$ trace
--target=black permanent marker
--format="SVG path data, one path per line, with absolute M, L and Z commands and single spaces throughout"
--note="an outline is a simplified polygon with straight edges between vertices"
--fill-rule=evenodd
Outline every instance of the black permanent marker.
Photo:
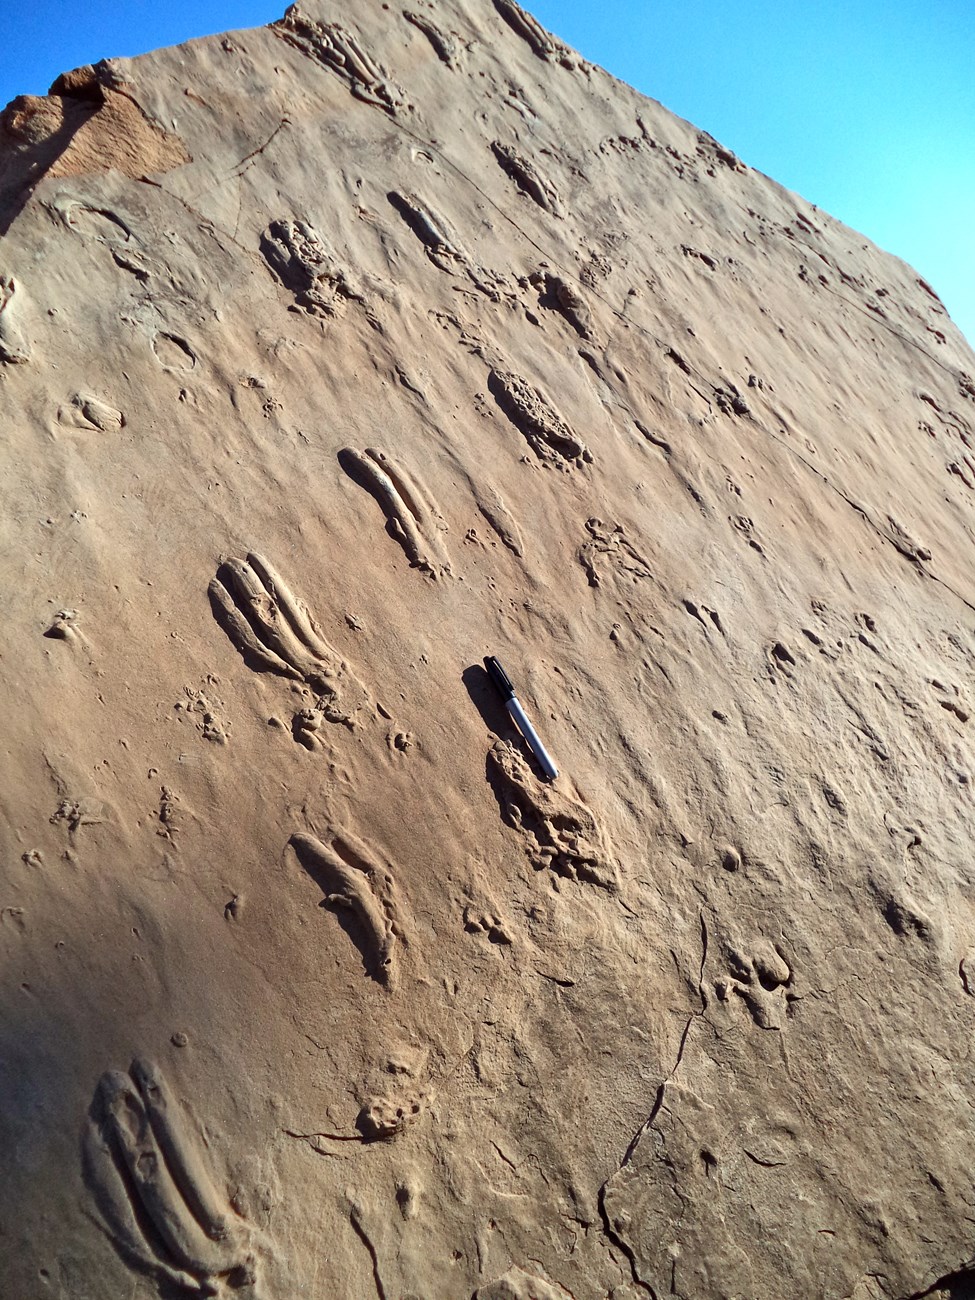
M 484 662 L 491 679 L 498 690 L 508 711 L 546 775 L 551 781 L 557 777 L 558 771 L 516 696 L 514 687 L 498 660 L 495 656 L 486 656 Z

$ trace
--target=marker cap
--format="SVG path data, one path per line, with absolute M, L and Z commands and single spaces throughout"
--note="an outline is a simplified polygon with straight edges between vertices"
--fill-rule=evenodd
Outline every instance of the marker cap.
M 486 669 L 499 693 L 504 701 L 511 699 L 515 696 L 515 690 L 510 680 L 498 660 L 495 656 L 485 656 L 484 661 Z

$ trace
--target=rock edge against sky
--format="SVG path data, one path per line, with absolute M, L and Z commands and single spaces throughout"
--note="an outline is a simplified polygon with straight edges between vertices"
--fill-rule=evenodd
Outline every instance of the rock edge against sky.
M 917 274 L 560 44 L 511 1 L 358 8 L 308 4 L 271 26 L 77 70 L 5 109 L 0 130 L 0 402 L 3 411 L 4 753 L 0 914 L 5 1003 L 0 1051 L 5 1296 L 521 1297 L 954 1297 L 972 1291 L 974 869 L 971 864 L 975 356 Z M 479 665 L 498 653 L 561 770 L 545 783 Z

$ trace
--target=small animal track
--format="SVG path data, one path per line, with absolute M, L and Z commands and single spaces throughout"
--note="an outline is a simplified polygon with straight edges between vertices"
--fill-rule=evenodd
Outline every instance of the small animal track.
M 378 851 L 368 846 L 350 831 L 331 830 L 325 843 L 309 833 L 296 832 L 289 841 L 303 867 L 325 894 L 324 905 L 349 910 L 356 920 L 350 934 L 361 954 L 368 973 L 379 983 L 390 989 L 395 985 L 396 942 L 403 943 L 391 866 Z
M 930 679 L 929 683 L 938 695 L 938 702 L 943 709 L 951 713 L 961 722 L 967 722 L 971 715 L 971 711 L 959 688 L 953 685 L 947 685 L 936 679 Z
M 411 565 L 434 579 L 451 574 L 451 563 L 444 541 L 447 527 L 433 500 L 418 482 L 384 453 L 374 448 L 366 448 L 363 453 L 348 447 L 338 453 L 339 462 L 347 474 L 375 497 L 384 511 L 390 533 L 399 542 L 409 559 Z
M 188 371 L 196 368 L 197 356 L 187 341 L 179 336 L 166 332 L 159 332 L 153 337 L 152 344 L 153 352 L 164 369 Z
M 898 938 L 908 940 L 918 940 L 928 946 L 934 946 L 939 938 L 937 927 L 907 893 L 900 889 L 892 889 L 885 881 L 871 880 L 869 886 L 885 922 Z
M 713 626 L 722 636 L 726 635 L 719 613 L 705 606 L 700 605 L 689 599 L 685 598 L 681 602 L 685 612 L 695 619 L 709 632 Z
M 65 823 L 72 838 L 82 827 L 118 822 L 118 817 L 110 805 L 96 798 L 66 798 L 61 800 L 49 821 L 54 825 Z
M 216 699 L 212 688 L 219 686 L 219 680 L 210 673 L 199 688 L 184 687 L 184 699 L 176 702 L 174 708 L 179 715 L 189 717 L 205 739 L 215 744 L 223 745 L 228 744 L 230 725 L 219 716 L 223 702 Z
M 506 821 L 525 838 L 530 859 L 536 870 L 548 869 L 565 878 L 596 885 L 611 892 L 618 892 L 617 874 L 609 846 L 595 818 L 585 803 L 536 778 L 526 761 L 511 743 L 497 739 L 488 754 L 488 773 Z
M 864 613 L 855 614 L 854 626 L 836 627 L 837 619 L 823 602 L 814 599 L 811 606 L 813 612 L 823 625 L 823 635 L 807 627 L 800 627 L 801 633 L 811 645 L 815 647 L 819 655 L 834 662 L 844 654 L 863 646 L 877 656 L 883 657 L 883 651 L 877 639 L 879 635 L 876 622 L 872 616 Z
M 157 814 L 159 825 L 156 831 L 157 835 L 175 845 L 178 836 L 183 827 L 183 818 L 180 810 L 182 801 L 179 795 L 171 788 L 164 785 L 160 787 L 159 805 Z
M 397 730 L 391 730 L 387 735 L 386 740 L 387 748 L 396 758 L 407 754 L 419 747 L 419 743 L 412 732 Z
M 570 51 L 545 30 L 537 20 L 513 0 L 495 0 L 495 7 L 516 34 L 528 44 L 536 56 L 545 61 L 557 61 L 570 68 L 576 66 Z
M 422 32 L 429 42 L 440 61 L 453 70 L 460 66 L 461 45 L 457 37 L 452 33 L 444 31 L 423 14 L 404 9 L 403 16 L 408 22 Z
M 543 394 L 515 373 L 492 368 L 488 378 L 488 388 L 499 407 L 526 439 L 541 461 L 549 465 L 562 469 L 579 468 L 584 463 L 592 463 L 593 457 L 587 446 L 577 437 Z
M 739 417 L 750 415 L 750 408 L 736 386 L 730 382 L 719 384 L 696 371 L 676 349 L 668 346 L 663 355 L 687 377 L 688 400 L 691 409 L 696 411 L 698 422 L 709 422 L 713 419 L 715 408 L 723 414 Z M 690 397 L 690 393 L 695 394 L 697 401 Z
M 957 459 L 946 462 L 947 471 L 961 480 L 969 490 L 975 490 L 975 461 L 969 453 L 975 446 L 975 435 L 970 424 L 959 414 L 952 410 L 945 410 L 934 396 L 925 392 L 918 392 L 917 396 L 937 417 L 943 433 L 959 440 L 967 450 L 960 453 Z M 918 429 L 932 438 L 936 438 L 936 431 L 929 419 L 918 420 Z M 970 398 L 972 386 L 966 376 L 960 382 L 960 394 Z
M 916 393 L 918 397 L 937 418 L 945 433 L 959 439 L 967 448 L 972 448 L 975 441 L 975 435 L 967 420 L 957 412 L 951 409 L 945 409 L 935 397 L 924 391 Z M 934 430 L 928 421 L 922 421 L 919 426 L 931 436 L 934 436 Z M 961 393 L 964 397 L 970 395 L 962 382 Z
M 340 723 L 352 729 L 356 724 L 356 712 L 368 699 L 364 686 L 320 632 L 307 608 L 265 558 L 250 552 L 245 560 L 231 558 L 222 564 L 208 587 L 213 614 L 250 667 L 307 684 L 318 696 L 311 712 L 329 722 Z M 295 737 L 310 748 L 316 748 L 314 720 L 305 718 L 301 709 L 295 724 Z
M 141 283 L 146 284 L 151 277 L 152 272 L 144 255 L 134 250 L 126 249 L 113 246 L 111 250 L 113 259 L 117 266 L 133 275 Z
M 83 638 L 78 625 L 78 611 L 73 609 L 62 609 L 56 613 L 51 623 L 43 634 L 47 638 L 66 641 L 77 644 L 82 642 Z
M 365 103 L 377 106 L 392 116 L 409 107 L 404 93 L 391 79 L 386 71 L 361 46 L 357 38 L 337 23 L 319 23 L 304 17 L 296 5 L 289 8 L 284 17 L 270 25 L 271 31 L 299 51 L 336 75 L 344 82 L 353 96 Z
M 75 768 L 65 756 L 44 753 L 44 761 L 59 801 L 49 819 L 50 825 L 66 827 L 70 844 L 74 845 L 79 831 L 91 826 L 108 825 L 119 829 L 122 824 L 118 810 L 110 803 L 102 799 L 98 788 L 92 786 L 83 772 Z M 30 851 L 23 860 L 40 866 L 40 855 Z
M 763 1029 L 782 1029 L 790 1003 L 796 996 L 793 990 L 793 975 L 790 965 L 779 948 L 765 941 L 753 945 L 750 952 L 739 946 L 728 948 L 727 955 L 730 977 L 716 981 L 715 992 L 721 1001 L 726 1002 L 733 996 L 739 997 L 744 1003 L 757 1026 Z
M 65 228 L 84 238 L 89 238 L 109 246 L 126 245 L 132 240 L 132 232 L 127 223 L 117 214 L 106 208 L 96 208 L 61 193 L 56 196 L 50 207 Z
M 821 787 L 824 800 L 830 809 L 840 817 L 845 818 L 848 816 L 848 809 L 846 803 L 840 793 L 826 781 L 822 781 Z
M 764 547 L 755 537 L 755 526 L 753 521 L 750 517 L 740 514 L 735 516 L 730 516 L 729 521 L 735 529 L 747 539 L 748 545 L 760 555 L 765 555 Z
M 680 245 L 681 251 L 685 257 L 696 259 L 703 263 L 712 272 L 717 269 L 717 263 L 715 259 L 710 256 L 699 251 L 688 245 Z
M 931 552 L 912 538 L 907 529 L 894 518 L 888 514 L 886 526 L 881 525 L 881 531 L 900 553 L 913 562 L 918 563 L 932 560 Z
M 491 147 L 496 159 L 503 170 L 515 183 L 521 191 L 527 195 L 540 207 L 555 216 L 562 217 L 564 212 L 562 202 L 556 187 L 544 176 L 533 162 L 509 145 L 499 141 L 493 141 Z
M 221 1195 L 203 1156 L 204 1143 L 176 1101 L 160 1070 L 151 1062 L 136 1058 L 128 1073 L 108 1071 L 99 1079 L 83 1139 L 83 1174 L 101 1219 L 122 1258 L 136 1270 L 154 1277 L 162 1294 L 187 1293 L 220 1297 L 258 1282 L 258 1266 L 252 1232 Z
M 537 1272 L 528 1272 L 519 1266 L 513 1266 L 500 1277 L 483 1286 L 478 1287 L 471 1300 L 572 1300 L 572 1294 L 560 1285 L 546 1280 L 539 1276 Z
M 345 302 L 351 301 L 364 304 L 363 296 L 347 276 L 314 228 L 305 222 L 281 219 L 272 222 L 260 237 L 260 250 L 268 266 L 284 287 L 295 295 L 295 309 L 320 318 L 336 317 Z
M 751 410 L 735 385 L 729 382 L 724 385 L 712 385 L 714 401 L 721 413 L 739 416 L 749 415 Z
M 599 588 L 602 582 L 599 566 L 605 558 L 616 575 L 635 583 L 653 576 L 648 564 L 627 539 L 622 525 L 616 524 L 611 527 L 598 518 L 592 517 L 585 524 L 590 539 L 579 548 L 578 557 L 586 573 L 590 587 Z
M 782 641 L 776 641 L 766 650 L 766 660 L 769 677 L 773 679 L 779 674 L 783 675 L 788 678 L 792 678 L 797 665 L 797 660 L 788 647 Z
M 471 479 L 471 488 L 474 499 L 479 511 L 504 545 L 518 557 L 524 556 L 524 547 L 519 527 L 497 490 L 491 487 L 486 487 Z
M 393 190 L 387 196 L 389 201 L 423 245 L 431 261 L 441 270 L 453 270 L 457 264 L 466 265 L 468 259 L 449 223 L 426 202 L 413 193 L 405 193 Z
M 112 432 L 124 427 L 126 420 L 122 412 L 89 394 L 76 393 L 69 402 L 58 408 L 57 419 L 61 427 L 104 432 Z
M 672 348 L 668 347 L 664 355 L 683 372 L 686 376 L 690 376 L 694 373 L 691 368 L 682 355 Z
M 946 468 L 949 473 L 959 478 L 969 490 L 975 490 L 975 462 L 967 455 L 963 455 L 961 464 L 958 460 L 946 463 Z
M 362 1106 L 356 1120 L 356 1126 L 364 1142 L 387 1141 L 404 1132 L 407 1127 L 419 1117 L 422 1109 L 421 1102 L 415 1099 L 409 1101 L 401 1102 L 384 1097 L 372 1097 Z
M 696 152 L 700 157 L 716 162 L 734 171 L 742 173 L 747 171 L 747 167 L 741 161 L 732 151 L 724 146 L 708 133 L 703 131 L 698 133 L 697 139 Z M 810 225 L 801 214 L 797 214 L 800 221 Z
M 24 333 L 17 319 L 18 310 L 14 300 L 19 296 L 19 288 L 13 277 L 6 277 L 0 274 L 0 364 L 23 364 L 30 360 L 31 350 Z
M 469 902 L 463 909 L 463 922 L 465 932 L 478 936 L 484 935 L 490 943 L 501 946 L 507 946 L 513 943 L 509 924 L 494 908 Z

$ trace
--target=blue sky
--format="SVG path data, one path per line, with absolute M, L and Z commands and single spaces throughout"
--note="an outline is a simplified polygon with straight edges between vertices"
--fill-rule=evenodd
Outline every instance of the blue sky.
M 531 0 L 529 6 L 541 22 L 591 59 L 710 133 L 758 168 L 911 263 L 933 285 L 968 338 L 975 345 L 975 2 L 971 0 L 814 0 L 803 5 L 777 0 Z M 59 72 L 110 55 L 131 55 L 205 34 L 265 23 L 281 15 L 287 0 L 210 0 L 204 4 L 175 0 L 33 0 L 26 5 L 0 0 L 0 106 L 19 93 L 43 93 Z

